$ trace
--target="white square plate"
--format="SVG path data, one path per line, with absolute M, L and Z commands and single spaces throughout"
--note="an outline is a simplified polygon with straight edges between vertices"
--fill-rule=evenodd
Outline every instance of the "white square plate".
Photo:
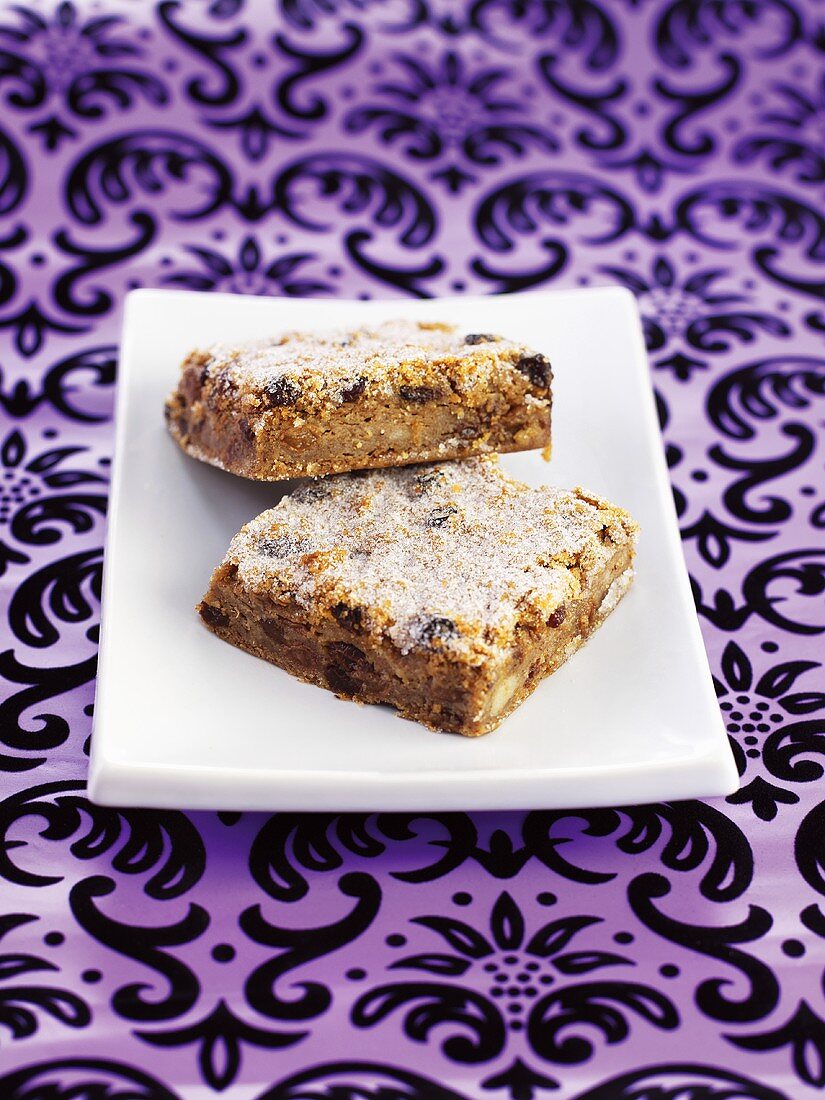
M 728 794 L 738 781 L 713 690 L 681 551 L 635 302 L 625 289 L 602 289 L 432 301 L 329 302 L 144 290 L 128 295 L 120 362 L 116 452 L 105 573 L 101 654 L 89 796 L 105 804 L 246 810 L 468 810 L 596 806 Z M 276 503 L 282 487 L 244 481 L 186 457 L 166 434 L 161 407 L 188 349 L 214 340 L 263 337 L 290 328 L 353 326 L 397 316 L 454 321 L 469 331 L 497 331 L 533 344 L 554 364 L 553 461 L 548 466 L 537 451 L 503 458 L 507 471 L 532 484 L 583 485 L 630 509 L 642 527 L 635 586 L 584 649 L 539 688 L 497 731 L 478 740 L 434 733 L 382 707 L 355 706 L 228 645 L 204 629 L 193 609 L 242 523 Z

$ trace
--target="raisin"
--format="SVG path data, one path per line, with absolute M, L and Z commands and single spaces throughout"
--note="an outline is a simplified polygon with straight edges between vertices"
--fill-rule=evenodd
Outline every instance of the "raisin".
M 266 618 L 261 621 L 261 625 L 264 632 L 268 637 L 277 644 L 283 644 L 285 641 L 285 636 L 283 624 L 280 620 L 272 618 Z
M 199 384 L 203 389 L 203 387 L 210 376 L 210 369 L 208 365 L 201 368 L 199 374 Z
M 228 624 L 228 616 L 219 608 L 206 603 L 202 603 L 199 608 L 200 616 L 207 625 L 215 627 L 222 627 Z
M 429 491 L 434 485 L 444 481 L 444 475 L 441 470 L 435 469 L 415 476 L 414 481 L 414 491 L 418 496 Z
M 355 632 L 359 631 L 362 625 L 362 620 L 363 616 L 361 607 L 351 607 L 341 601 L 331 608 L 331 613 L 336 620 L 342 627 Z
M 272 558 L 281 559 L 295 553 L 304 552 L 308 549 L 308 543 L 304 540 L 288 534 L 284 534 L 269 538 L 262 538 L 257 545 L 258 552 Z
M 238 422 L 238 426 L 242 436 L 249 442 L 254 442 L 256 437 L 254 429 L 246 418 L 240 418 Z
M 338 693 L 355 694 L 362 687 L 361 678 L 371 670 L 371 666 L 362 650 L 348 643 L 332 643 L 326 647 L 328 656 L 334 660 L 325 667 L 325 674 L 330 688 Z
M 300 395 L 300 387 L 293 381 L 287 377 L 278 377 L 268 383 L 263 390 L 264 398 L 270 407 L 282 407 L 294 405 Z
M 430 644 L 434 641 L 446 641 L 455 637 L 459 632 L 455 623 L 449 618 L 438 616 L 432 616 L 423 620 L 415 627 L 414 632 L 416 639 L 423 644 Z
M 464 338 L 464 343 L 468 345 L 476 345 L 489 342 L 496 342 L 501 339 L 496 335 L 484 333 L 473 333 L 471 334 L 467 334 Z
M 533 385 L 541 389 L 549 389 L 552 378 L 552 371 L 550 363 L 543 355 L 537 354 L 532 356 L 525 356 L 518 360 L 515 365 L 517 369 L 528 377 Z
M 317 501 L 324 499 L 327 495 L 327 488 L 322 482 L 314 482 L 296 491 L 293 498 L 303 503 Z
M 431 510 L 425 521 L 425 525 L 429 528 L 442 528 L 448 521 L 451 516 L 458 513 L 458 509 L 453 504 Z
M 360 377 L 350 383 L 342 389 L 341 396 L 342 401 L 348 403 L 357 400 L 363 393 L 366 387 L 366 378 Z
M 554 628 L 561 626 L 566 617 L 566 608 L 564 604 L 562 604 L 552 612 L 547 621 L 548 625 Z
M 331 643 L 326 647 L 328 655 L 335 660 L 336 665 L 351 674 L 365 673 L 369 669 L 370 665 L 363 651 L 358 647 L 346 642 Z
M 355 695 L 360 687 L 359 683 L 350 676 L 344 668 L 331 664 L 325 667 L 325 674 L 329 688 L 337 694 Z
M 433 400 L 437 395 L 437 391 L 429 387 L 421 386 L 414 386 L 402 385 L 399 389 L 399 393 L 402 399 L 412 403 L 423 404 Z
M 237 385 L 226 367 L 217 372 L 209 398 L 213 403 L 221 396 L 232 397 L 237 391 Z

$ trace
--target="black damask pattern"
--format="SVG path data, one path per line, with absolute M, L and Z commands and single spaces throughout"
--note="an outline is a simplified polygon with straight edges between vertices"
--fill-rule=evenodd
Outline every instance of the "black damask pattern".
M 820 795 L 824 767 L 822 398 L 825 394 L 823 20 L 815 0 L 195 0 L 34 0 L 0 9 L 0 583 L 7 632 L 0 656 L 0 896 L 0 1095 L 11 1100 L 182 1100 L 194 1080 L 215 1096 L 237 1087 L 262 1100 L 535 1100 L 553 1095 L 585 1100 L 803 1100 L 825 1088 L 825 811 Z M 184 814 L 96 808 L 83 795 L 93 698 L 119 320 L 124 293 L 140 285 L 284 296 L 415 296 L 608 283 L 627 286 L 640 304 L 685 552 L 722 711 L 743 781 L 725 801 L 529 814 Z

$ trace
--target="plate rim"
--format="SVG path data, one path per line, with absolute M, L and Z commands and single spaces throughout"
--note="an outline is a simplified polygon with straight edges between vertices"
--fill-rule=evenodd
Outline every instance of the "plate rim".
M 641 397 L 639 405 L 646 433 L 655 441 L 652 473 L 658 500 L 667 510 L 662 529 L 670 552 L 679 563 L 678 592 L 689 642 L 706 672 L 706 688 L 712 691 L 712 673 L 694 604 L 661 437 L 638 305 L 629 288 L 611 285 L 585 288 L 537 288 L 511 295 L 472 295 L 409 300 L 404 298 L 356 299 L 281 298 L 156 288 L 138 288 L 125 295 L 120 344 L 107 532 L 104 551 L 99 655 L 87 792 L 90 800 L 102 805 L 134 805 L 204 809 L 250 809 L 250 799 L 223 802 L 213 791 L 204 802 L 173 802 L 162 793 L 167 787 L 196 785 L 199 778 L 217 771 L 228 777 L 227 790 L 256 789 L 258 773 L 247 767 L 234 769 L 197 762 L 184 764 L 128 763 L 107 754 L 101 735 L 108 695 L 106 634 L 114 586 L 115 563 L 112 547 L 121 507 L 123 459 L 127 444 L 126 426 L 140 314 L 156 300 L 198 296 L 258 310 L 262 303 L 330 305 L 339 310 L 399 304 L 399 312 L 415 313 L 435 303 L 459 301 L 462 306 L 478 306 L 505 298 L 534 299 L 602 296 L 621 301 L 632 319 L 632 359 Z M 704 763 L 707 795 L 663 795 L 633 803 L 728 795 L 739 788 L 739 774 L 726 736 L 722 714 L 718 712 L 717 740 L 700 752 L 652 760 L 585 766 L 523 768 L 463 771 L 453 768 L 424 771 L 391 771 L 267 768 L 263 774 L 272 789 L 272 801 L 251 808 L 294 811 L 313 809 L 329 811 L 331 802 L 309 807 L 305 798 L 293 803 L 288 791 L 335 790 L 341 795 L 340 812 L 408 808 L 421 812 L 426 805 L 425 788 L 452 786 L 458 793 L 487 792 L 483 806 L 459 806 L 454 799 L 439 797 L 432 811 L 547 808 L 542 803 L 513 796 L 489 797 L 501 788 L 529 789 L 541 782 L 551 792 L 554 785 L 568 786 L 572 778 L 586 771 L 587 779 L 604 783 L 622 776 L 643 778 L 652 774 L 685 778 Z M 142 802 L 125 801 L 117 796 L 122 780 L 145 771 L 154 773 Z M 624 794 L 619 801 L 593 798 L 560 802 L 550 797 L 553 808 L 579 808 L 631 804 Z M 405 804 L 382 807 L 380 796 L 403 786 Z

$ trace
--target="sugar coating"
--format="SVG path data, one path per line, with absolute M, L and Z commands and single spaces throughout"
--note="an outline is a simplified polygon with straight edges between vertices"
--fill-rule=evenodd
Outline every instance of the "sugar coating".
M 245 390 L 266 390 L 267 385 L 292 378 L 300 379 L 302 389 L 324 390 L 339 400 L 355 385 L 369 384 L 372 392 L 389 392 L 397 388 L 398 381 L 417 371 L 430 372 L 447 361 L 474 385 L 485 382 L 503 366 L 514 370 L 519 359 L 537 354 L 526 345 L 489 334 L 469 334 L 452 324 L 392 320 L 372 327 L 316 333 L 290 332 L 278 337 L 239 344 L 216 344 L 192 353 L 188 361 L 195 359 L 207 368 L 209 375 Z
M 564 603 L 578 597 L 621 544 L 635 541 L 637 527 L 627 513 L 579 489 L 532 488 L 504 476 L 494 455 L 462 461 L 331 477 L 300 489 L 246 525 L 231 543 L 225 562 L 236 565 L 238 581 L 245 589 L 284 602 L 292 600 L 321 614 L 341 604 L 363 610 L 368 629 L 386 634 L 403 654 L 417 648 L 438 648 L 461 657 L 489 658 L 512 644 L 516 624 L 541 624 Z

